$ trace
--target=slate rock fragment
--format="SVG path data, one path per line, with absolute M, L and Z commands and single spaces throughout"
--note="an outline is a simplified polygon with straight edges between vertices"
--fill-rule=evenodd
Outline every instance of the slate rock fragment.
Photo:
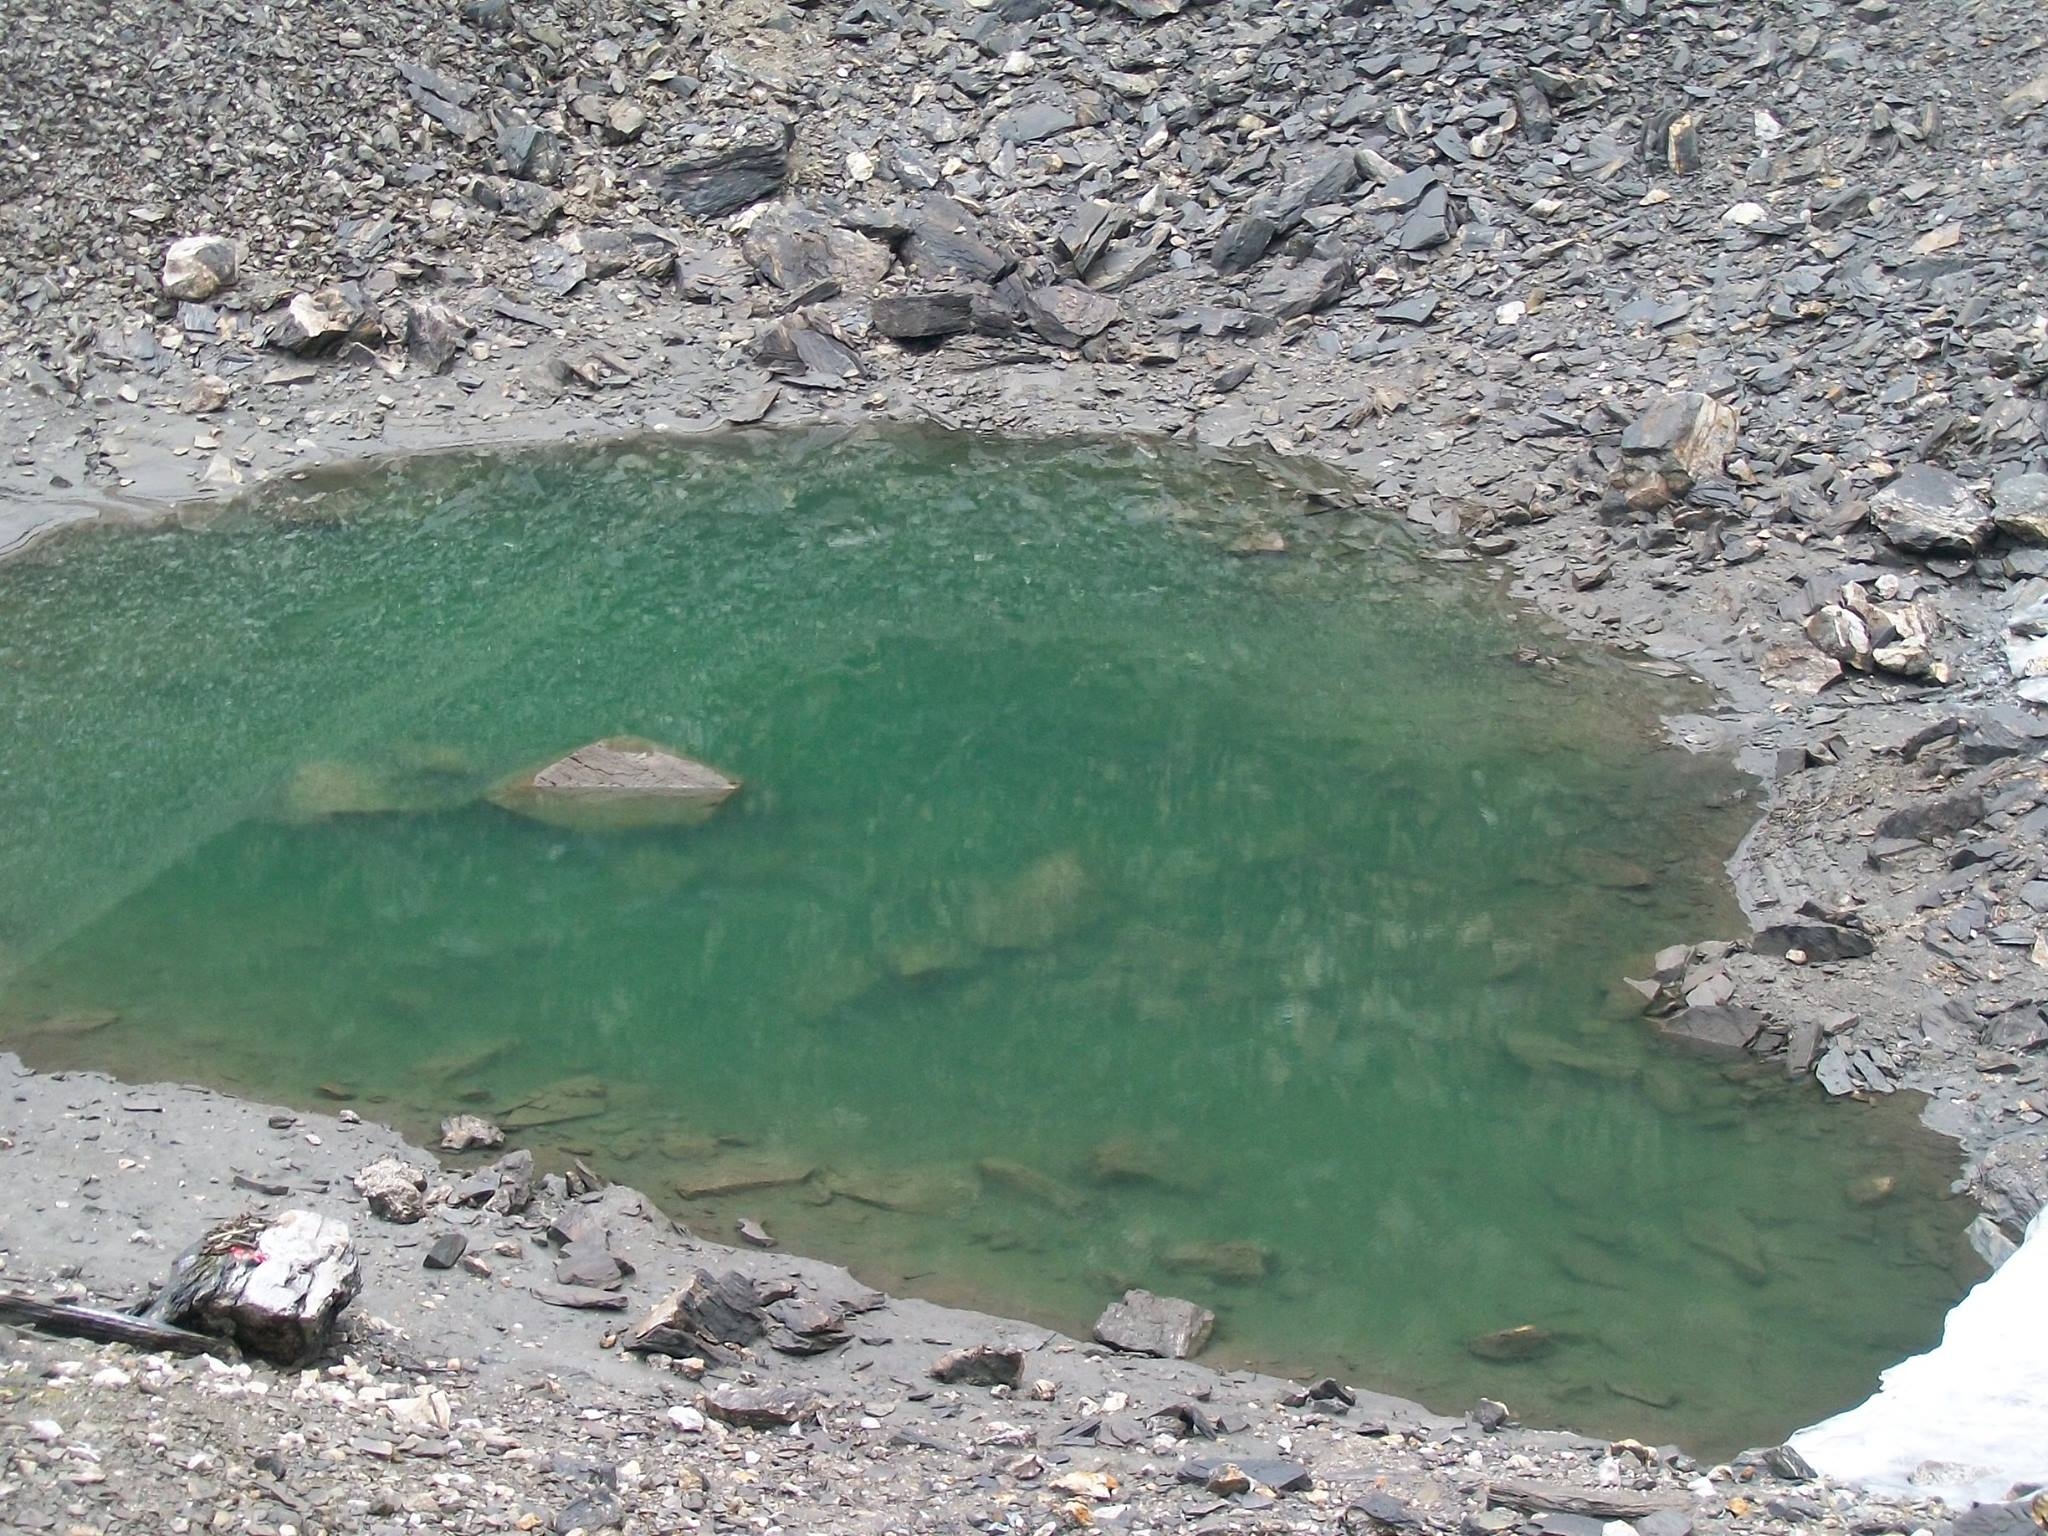
M 784 316 L 763 328 L 747 346 L 747 356 L 771 372 L 807 388 L 837 389 L 868 375 L 867 367 L 838 329 L 821 315 L 806 311 Z
M 1869 934 L 1858 927 L 1818 920 L 1804 920 L 1766 926 L 1751 938 L 1750 947 L 1756 953 L 1782 958 L 1794 951 L 1801 953 L 1809 962 L 1822 963 L 1866 956 L 1874 952 L 1874 942 Z
M 700 1396 L 699 1405 L 705 1416 L 736 1427 L 756 1429 L 786 1428 L 818 1413 L 823 1406 L 815 1396 L 794 1387 L 759 1387 L 721 1386 Z
M 1906 465 L 1895 479 L 1871 496 L 1869 504 L 1872 523 L 1892 545 L 1911 552 L 1926 554 L 1973 554 L 1984 546 L 1996 525 L 1992 515 L 1956 475 L 1937 466 L 1920 463 Z
M 970 331 L 975 327 L 975 296 L 967 290 L 942 290 L 877 297 L 870 306 L 870 323 L 877 333 L 898 341 L 930 341 Z
M 470 184 L 471 199 L 527 235 L 545 234 L 556 225 L 566 203 L 561 194 L 530 180 L 483 177 Z
M 231 1338 L 252 1353 L 288 1367 L 307 1363 L 326 1350 L 340 1313 L 362 1289 L 361 1266 L 346 1223 L 310 1211 L 290 1210 L 271 1216 L 238 1216 L 216 1224 L 174 1262 L 170 1277 L 146 1314 L 152 1320 Z
M 1874 830 L 1879 838 L 1906 838 L 1924 841 L 1966 830 L 1982 821 L 1987 813 L 1986 803 L 1980 792 L 1959 791 L 1950 794 L 1921 800 L 1895 809 L 1880 819 Z
M 1025 291 L 1021 304 L 1026 322 L 1045 342 L 1074 350 L 1105 331 L 1119 319 L 1123 310 L 1115 299 L 1075 283 L 1063 283 L 1050 287 Z
M 779 119 L 762 117 L 745 120 L 725 130 L 703 133 L 666 167 L 663 180 L 664 195 L 691 214 L 706 218 L 720 217 L 777 194 L 787 178 L 793 126 Z
M 2029 544 L 2048 544 L 2048 474 L 2034 472 L 2011 477 L 1994 487 L 1993 516 L 1998 531 L 2012 539 Z
M 842 226 L 816 211 L 796 205 L 782 205 L 763 210 L 754 217 L 741 241 L 741 254 L 762 278 L 787 294 L 821 296 L 826 289 L 832 293 L 865 294 L 884 278 L 894 261 L 888 246 Z
M 1685 1007 L 1658 1021 L 1659 1031 L 1667 1037 L 1702 1047 L 1740 1051 L 1747 1048 L 1764 1028 L 1764 1018 L 1752 1009 L 1723 1004 Z
M 1229 276 L 1249 269 L 1265 256 L 1275 241 L 1299 225 L 1309 208 L 1334 201 L 1355 186 L 1360 176 L 1355 153 L 1347 149 L 1333 149 L 1319 154 L 1276 192 L 1256 198 L 1244 213 L 1224 227 L 1211 252 L 1211 262 L 1219 276 Z
M 1325 260 L 1308 260 L 1270 273 L 1257 282 L 1248 297 L 1250 308 L 1279 322 L 1324 310 L 1341 300 L 1355 284 L 1356 276 L 1349 259 L 1338 257 Z
M 918 199 L 901 213 L 901 258 L 920 278 L 936 283 L 968 281 L 993 284 L 1015 269 L 1015 259 L 985 239 L 980 221 L 957 201 L 934 193 Z
M 270 327 L 268 337 L 269 345 L 296 355 L 307 356 L 333 352 L 346 341 L 357 341 L 369 345 L 381 340 L 382 328 L 363 303 L 361 293 L 352 283 L 296 294 Z
M 405 311 L 405 340 L 408 353 L 430 374 L 444 374 L 463 351 L 468 338 L 474 334 L 475 326 L 448 305 L 433 301 L 408 304 Z

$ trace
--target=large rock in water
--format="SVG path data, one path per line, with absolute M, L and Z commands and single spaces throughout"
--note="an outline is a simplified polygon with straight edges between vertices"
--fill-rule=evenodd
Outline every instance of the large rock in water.
M 1213 1313 L 1187 1300 L 1159 1296 L 1141 1289 L 1131 1289 L 1117 1302 L 1107 1308 L 1094 1326 L 1095 1339 L 1117 1350 L 1174 1359 L 1189 1358 L 1199 1353 L 1211 1335 L 1216 1320 Z
M 713 768 L 655 743 L 631 737 L 615 737 L 591 743 L 499 787 L 489 795 L 492 802 L 523 816 L 575 830 L 616 830 L 698 824 L 740 789 L 740 782 Z

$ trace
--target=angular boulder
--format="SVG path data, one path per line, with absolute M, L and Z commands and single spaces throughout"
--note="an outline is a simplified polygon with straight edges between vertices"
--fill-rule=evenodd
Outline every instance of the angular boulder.
M 289 1210 L 274 1216 L 237 1217 L 217 1224 L 174 1262 L 170 1278 L 147 1314 L 154 1320 L 231 1338 L 248 1351 L 280 1364 L 296 1367 L 325 1351 L 340 1313 L 362 1288 L 362 1269 L 346 1223 L 305 1210 Z
M 1121 316 L 1121 306 L 1115 299 L 1071 282 L 1028 291 L 1021 302 L 1026 323 L 1045 341 L 1061 348 L 1076 349 L 1114 324 Z
M 800 295 L 826 290 L 857 295 L 872 292 L 889 271 L 895 257 L 887 245 L 839 225 L 818 212 L 795 204 L 761 210 L 747 229 L 741 243 L 741 254 L 763 279 L 783 292 Z
M 1097 1341 L 1121 1351 L 1174 1359 L 1190 1358 L 1202 1351 L 1213 1331 L 1215 1314 L 1187 1300 L 1159 1296 L 1141 1289 L 1132 1289 L 1103 1312 L 1092 1330 Z
M 188 302 L 203 302 L 233 284 L 238 276 L 238 255 L 234 243 L 223 236 L 204 234 L 179 239 L 167 247 L 161 277 L 162 290 L 167 297 Z
M 416 1166 L 387 1155 L 367 1165 L 352 1175 L 351 1182 L 376 1217 L 399 1224 L 411 1224 L 420 1220 L 425 1212 L 426 1172 Z
M 741 123 L 728 130 L 703 135 L 667 168 L 663 185 L 667 196 L 692 215 L 708 218 L 719 217 L 778 194 L 787 176 L 793 131 L 787 122 L 763 118 Z
M 522 816 L 572 830 L 604 831 L 698 824 L 740 789 L 740 782 L 718 770 L 658 744 L 634 737 L 613 737 L 594 742 L 498 786 L 488 797 L 493 803 Z
M 1614 476 L 1614 485 L 1631 509 L 1651 512 L 1687 496 L 1700 481 L 1722 474 L 1737 437 L 1739 419 L 1735 408 L 1701 392 L 1680 392 L 1661 395 L 1624 431 L 1621 441 L 1623 463 Z
M 975 325 L 974 295 L 970 290 L 958 289 L 878 297 L 871 303 L 871 327 L 881 335 L 897 341 L 928 341 L 971 331 Z
M 2048 474 L 2029 473 L 2013 477 L 1999 484 L 1994 491 L 1994 520 L 1999 531 L 2014 540 L 2031 544 L 2048 544 Z
M 267 339 L 271 346 L 302 357 L 332 351 L 348 340 L 374 344 L 382 338 L 382 327 L 362 303 L 359 291 L 350 285 L 330 287 L 295 295 L 279 318 L 272 323 Z
M 1984 547 L 1995 526 L 1993 516 L 1959 478 L 1947 470 L 1929 464 L 1909 464 L 1892 481 L 1869 498 L 1870 518 L 1882 536 L 1895 547 L 1915 553 L 1969 555 Z

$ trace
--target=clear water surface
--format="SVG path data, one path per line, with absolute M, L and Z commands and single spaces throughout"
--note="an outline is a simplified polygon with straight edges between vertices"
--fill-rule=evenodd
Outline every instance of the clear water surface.
M 1740 929 L 1720 867 L 1753 810 L 1730 768 L 1665 746 L 1657 717 L 1680 697 L 1617 658 L 1565 650 L 1470 572 L 1428 560 L 1390 524 L 1315 497 L 1313 473 L 1131 446 L 832 433 L 419 461 L 275 495 L 194 528 L 81 530 L 0 571 L 0 1037 L 35 1061 L 180 1077 L 309 1104 L 340 1096 L 418 1133 L 459 1108 L 502 1114 L 546 1161 L 581 1156 L 721 1237 L 742 1215 L 880 1285 L 1079 1331 L 1127 1285 L 1199 1298 L 1221 1317 L 1211 1360 L 1349 1378 L 1455 1410 L 1493 1394 L 1527 1419 L 1724 1449 L 1767 1441 L 1863 1396 L 1882 1366 L 1928 1343 L 1974 1271 L 1945 1195 L 1951 1154 L 1899 1105 L 1827 1108 L 1769 1067 L 1701 1061 L 1656 1041 L 1613 988 L 1662 943 Z M 663 740 L 746 781 L 707 825 L 594 836 L 522 819 L 481 798 L 504 775 L 618 732 Z M 1537 1359 L 1482 1360 L 1472 1336 L 1527 1324 L 1552 1336 Z

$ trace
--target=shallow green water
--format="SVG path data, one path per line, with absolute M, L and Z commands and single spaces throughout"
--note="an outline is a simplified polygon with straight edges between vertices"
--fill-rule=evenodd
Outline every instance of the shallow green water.
M 1745 779 L 1661 745 L 1657 712 L 1680 698 L 1612 657 L 1518 662 L 1518 647 L 1558 648 L 1470 573 L 1423 559 L 1395 529 L 1218 461 L 1124 447 L 818 435 L 418 464 L 299 493 L 193 531 L 84 531 L 0 573 L 0 1033 L 35 1060 L 185 1077 L 310 1103 L 335 1092 L 417 1131 L 457 1107 L 509 1112 L 544 1158 L 581 1155 L 719 1236 L 742 1214 L 882 1285 L 1085 1330 L 1101 1304 L 1132 1283 L 1202 1299 L 1222 1318 L 1211 1358 L 1355 1379 L 1454 1409 L 1494 1394 L 1527 1418 L 1724 1448 L 1764 1441 L 1861 1397 L 1881 1367 L 1928 1342 L 1971 1272 L 1944 1194 L 1951 1154 L 1898 1106 L 1826 1108 L 1773 1072 L 1674 1054 L 1610 995 L 1662 943 L 1740 928 L 1719 869 L 1749 816 Z M 745 790 L 703 827 L 585 836 L 521 819 L 478 798 L 503 775 L 617 732 L 657 738 L 745 779 Z M 1527 1322 L 1559 1338 L 1540 1360 L 1476 1360 L 1467 1338 Z M 1882 1205 L 1851 1197 L 1874 1174 L 1899 1181 Z M 1276 529 L 1289 552 L 1241 557 Z

